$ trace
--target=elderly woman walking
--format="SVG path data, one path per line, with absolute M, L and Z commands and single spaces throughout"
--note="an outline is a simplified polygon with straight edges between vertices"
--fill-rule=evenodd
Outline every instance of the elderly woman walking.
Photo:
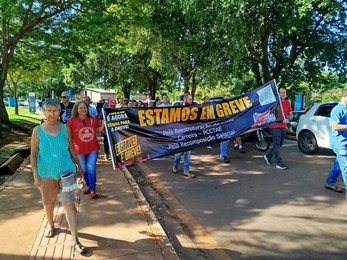
M 59 101 L 52 99 L 48 99 L 43 104 L 42 108 L 46 121 L 33 129 L 31 140 L 31 163 L 34 180 L 34 186 L 38 188 L 41 193 L 43 203 L 46 215 L 48 221 L 48 225 L 44 232 L 45 237 L 53 237 L 54 233 L 54 204 L 59 194 L 59 200 L 65 208 L 65 214 L 71 232 L 72 240 L 75 250 L 81 253 L 85 252 L 86 248 L 80 243 L 78 238 L 77 223 L 76 196 L 78 192 L 75 182 L 71 189 L 65 190 L 60 190 L 60 186 L 59 182 L 63 174 L 70 174 L 74 181 L 77 174 L 80 174 L 81 167 L 72 144 L 71 135 L 66 125 L 59 122 L 60 109 L 60 105 Z

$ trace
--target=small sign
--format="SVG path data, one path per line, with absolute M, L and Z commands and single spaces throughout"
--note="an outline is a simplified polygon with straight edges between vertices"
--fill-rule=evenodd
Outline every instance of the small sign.
M 29 112 L 34 113 L 36 112 L 36 102 L 35 93 L 31 92 L 29 94 Z

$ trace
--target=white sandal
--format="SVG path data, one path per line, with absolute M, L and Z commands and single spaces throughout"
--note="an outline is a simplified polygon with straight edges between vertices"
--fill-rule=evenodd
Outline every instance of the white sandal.
M 81 254 L 85 252 L 87 249 L 87 248 L 83 246 L 80 242 L 77 242 L 74 246 L 75 250 Z
M 50 225 L 49 225 L 45 228 L 44 235 L 46 238 L 50 238 L 53 237 L 54 231 L 54 227 Z

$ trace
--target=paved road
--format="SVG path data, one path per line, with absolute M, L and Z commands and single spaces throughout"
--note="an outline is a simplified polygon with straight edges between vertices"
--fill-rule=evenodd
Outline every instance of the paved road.
M 196 256 L 208 259 L 347 259 L 347 243 L 344 233 L 347 215 L 347 205 L 344 195 L 324 189 L 325 177 L 334 158 L 332 151 L 323 150 L 314 155 L 304 155 L 298 149 L 295 141 L 287 139 L 282 154 L 289 169 L 283 171 L 264 163 L 263 154 L 253 149 L 251 143 L 246 143 L 247 154 L 242 154 L 229 147 L 230 164 L 220 162 L 218 145 L 214 150 L 203 148 L 192 151 L 191 168 L 198 178 L 192 179 L 171 173 L 172 156 L 155 159 L 137 167 L 145 173 L 139 181 L 147 194 L 151 193 L 148 187 L 151 185 L 155 191 L 148 199 L 154 206 L 161 217 L 163 226 L 167 228 L 181 254 L 182 259 L 192 259 L 191 251 L 185 248 L 196 249 Z M 153 194 L 157 194 L 160 199 L 155 199 Z M 189 255 L 184 255 L 189 251 Z

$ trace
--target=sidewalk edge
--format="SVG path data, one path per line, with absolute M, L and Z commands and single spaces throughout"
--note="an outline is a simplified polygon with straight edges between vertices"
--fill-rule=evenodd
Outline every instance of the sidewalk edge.
M 120 168 L 124 174 L 133 193 L 136 198 L 143 213 L 147 220 L 148 224 L 152 230 L 158 245 L 162 252 L 164 259 L 180 259 L 172 244 L 167 236 L 165 231 L 156 217 L 142 192 L 137 183 L 131 174 L 125 166 Z

